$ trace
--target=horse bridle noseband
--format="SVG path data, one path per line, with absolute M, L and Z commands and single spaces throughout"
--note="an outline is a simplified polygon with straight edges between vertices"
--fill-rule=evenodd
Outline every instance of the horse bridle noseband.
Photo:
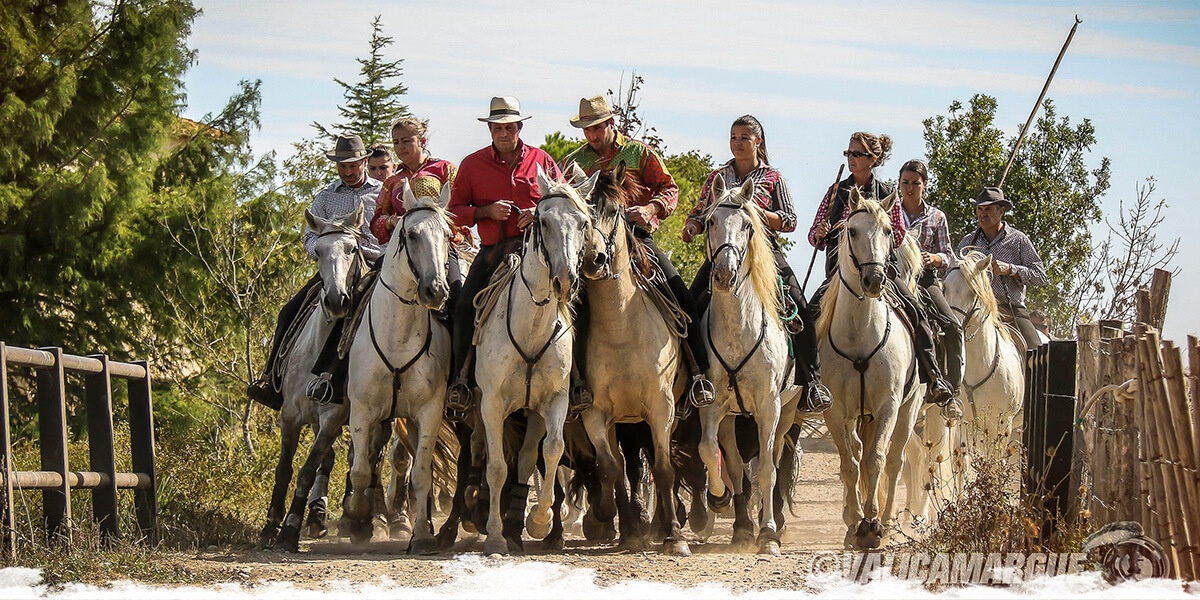
M 881 261 L 876 261 L 860 262 L 855 253 L 853 246 L 850 242 L 848 234 L 846 236 L 847 240 L 846 245 L 848 249 L 850 257 L 857 271 L 861 274 L 864 267 L 871 266 L 878 266 L 885 269 L 885 263 Z M 865 295 L 860 292 L 856 292 L 848 283 L 844 277 L 841 269 L 838 269 L 838 276 L 841 282 L 860 302 L 866 299 Z M 847 221 L 855 215 L 861 213 L 869 213 L 868 209 L 858 209 L 853 211 L 846 217 L 845 221 Z M 895 245 L 895 231 L 889 233 L 889 237 L 893 240 L 893 248 Z

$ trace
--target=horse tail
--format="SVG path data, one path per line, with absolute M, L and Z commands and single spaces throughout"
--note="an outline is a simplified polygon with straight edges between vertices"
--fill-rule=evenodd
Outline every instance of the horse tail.
M 458 437 L 453 425 L 443 420 L 440 427 L 434 447 L 432 463 L 433 489 L 438 492 L 447 491 L 452 494 L 457 484 L 458 459 L 460 450 Z

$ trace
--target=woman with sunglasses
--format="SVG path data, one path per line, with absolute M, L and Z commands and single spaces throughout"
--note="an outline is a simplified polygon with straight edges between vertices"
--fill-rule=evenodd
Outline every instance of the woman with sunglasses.
M 743 115 L 733 122 L 730 132 L 730 148 L 733 158 L 723 166 L 711 172 L 702 188 L 696 205 L 689 215 L 682 232 L 682 240 L 687 243 L 705 230 L 704 215 L 714 200 L 713 183 L 719 176 L 727 189 L 736 189 L 749 180 L 755 181 L 754 201 L 762 211 L 764 223 L 770 236 L 775 262 L 792 303 L 796 307 L 798 323 L 789 324 L 796 354 L 795 385 L 805 387 L 800 409 L 806 412 L 822 412 L 831 404 L 831 397 L 826 387 L 821 383 L 814 322 L 796 277 L 780 247 L 778 235 L 795 231 L 797 221 L 790 193 L 782 175 L 769 164 L 764 132 L 761 123 L 751 115 Z M 700 268 L 691 287 L 692 296 L 697 299 L 697 312 L 702 314 L 710 299 L 710 284 L 711 260 L 706 260 Z
M 843 152 L 851 174 L 828 191 L 820 204 L 809 234 L 809 241 L 816 249 L 824 248 L 826 253 L 826 279 L 814 293 L 809 305 L 814 314 L 819 312 L 821 299 L 828 288 L 838 265 L 837 250 L 842 224 L 850 215 L 849 200 L 850 189 L 855 186 L 864 198 L 881 201 L 894 192 L 893 187 L 874 178 L 874 168 L 881 165 L 889 158 L 892 142 L 889 136 L 856 131 L 850 138 L 847 149 Z M 897 280 L 892 287 L 902 299 L 903 308 L 914 327 L 914 340 L 921 381 L 927 384 L 925 401 L 943 406 L 943 415 L 951 418 L 961 416 L 961 402 L 957 399 L 954 389 L 943 377 L 936 358 L 932 330 L 918 300 Z M 901 201 L 895 202 L 889 213 L 897 249 L 907 233 Z M 897 269 L 889 268 L 887 272 L 897 275 Z M 895 263 L 894 253 L 890 263 Z

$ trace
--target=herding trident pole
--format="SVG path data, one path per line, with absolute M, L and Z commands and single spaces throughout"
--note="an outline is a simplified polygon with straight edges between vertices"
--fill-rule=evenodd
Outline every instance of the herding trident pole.
M 1018 150 L 1029 129 L 1040 106 L 1045 96 L 1062 59 L 1070 44 L 1078 26 L 1082 22 L 1076 14 L 1074 24 L 1058 56 L 1024 127 L 1021 131 L 1017 141 L 1011 153 L 1001 178 L 996 187 L 1002 188 L 1005 180 L 1015 159 Z

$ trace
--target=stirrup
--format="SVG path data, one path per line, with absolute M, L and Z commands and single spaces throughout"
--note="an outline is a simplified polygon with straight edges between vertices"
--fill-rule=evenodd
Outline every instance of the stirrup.
M 464 378 L 459 377 L 448 387 L 445 401 L 444 412 L 446 420 L 453 422 L 460 422 L 464 421 L 473 404 L 473 395 L 469 386 Z
M 828 389 L 820 381 L 814 380 L 809 383 L 806 388 L 803 400 L 803 406 L 799 408 L 802 412 L 813 413 L 821 413 L 828 409 L 832 404 L 832 398 Z
M 305 393 L 307 398 L 321 406 L 325 406 L 334 400 L 334 392 L 330 373 L 322 373 L 311 380 L 306 387 Z
M 693 375 L 691 384 L 688 393 L 688 399 L 691 404 L 699 409 L 712 404 L 715 399 L 715 389 L 712 383 L 701 373 Z
M 574 381 L 571 385 L 568 398 L 569 400 L 567 417 L 567 421 L 572 421 L 592 406 L 594 400 L 593 393 L 581 379 Z

